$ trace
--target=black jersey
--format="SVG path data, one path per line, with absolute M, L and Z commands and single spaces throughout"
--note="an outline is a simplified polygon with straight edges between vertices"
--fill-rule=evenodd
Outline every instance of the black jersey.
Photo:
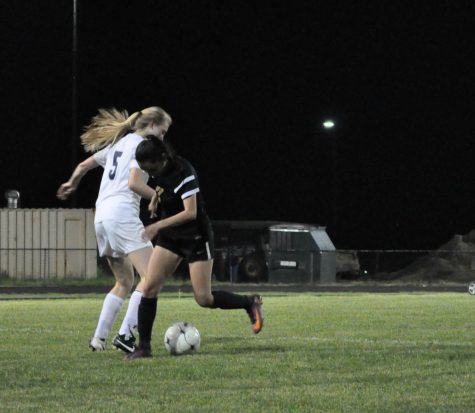
M 186 238 L 193 238 L 198 235 L 202 235 L 208 230 L 209 224 L 209 220 L 205 211 L 205 205 L 200 188 L 197 174 L 193 166 L 184 158 L 177 156 L 171 161 L 170 166 L 163 176 L 151 177 L 149 184 L 155 189 L 156 185 L 164 189 L 160 197 L 159 210 L 160 220 L 174 215 L 184 210 L 183 200 L 191 196 L 196 194 L 197 204 L 197 215 L 195 220 L 187 222 L 183 224 L 162 229 L 160 232 L 165 235 L 173 237 Z

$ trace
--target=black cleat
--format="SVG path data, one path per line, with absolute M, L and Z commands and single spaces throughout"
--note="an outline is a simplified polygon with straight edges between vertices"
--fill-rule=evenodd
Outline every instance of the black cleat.
M 248 314 L 251 321 L 253 333 L 258 334 L 262 329 L 264 320 L 262 310 L 262 301 L 263 303 L 262 297 L 258 295 L 251 296 L 252 302 L 250 308 L 246 310 Z
M 134 335 L 132 334 L 128 335 L 122 334 L 123 335 L 117 334 L 114 339 L 113 338 L 112 344 L 115 348 L 123 351 L 126 353 L 132 353 L 135 349 L 135 343 L 136 339 Z
M 151 349 L 144 349 L 136 348 L 135 350 L 126 356 L 126 360 L 134 360 L 144 358 L 151 358 L 152 356 Z

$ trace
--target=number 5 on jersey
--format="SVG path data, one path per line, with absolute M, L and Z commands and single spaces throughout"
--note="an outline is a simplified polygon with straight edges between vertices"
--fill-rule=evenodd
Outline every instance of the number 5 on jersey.
M 109 171 L 109 177 L 112 181 L 114 179 L 116 174 L 118 163 L 118 158 L 124 153 L 121 151 L 115 151 L 113 155 L 113 169 L 112 167 Z

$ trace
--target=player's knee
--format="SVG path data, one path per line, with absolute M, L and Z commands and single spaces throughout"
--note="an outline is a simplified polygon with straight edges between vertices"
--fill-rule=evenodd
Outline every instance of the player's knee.
M 195 300 L 199 306 L 204 307 L 211 307 L 213 304 L 213 296 L 210 294 L 195 294 Z
M 160 291 L 161 287 L 158 285 L 148 284 L 144 282 L 145 283 L 140 284 L 142 293 L 144 297 L 151 298 L 153 298 L 157 296 Z
M 122 277 L 124 278 L 117 279 L 116 284 L 120 287 L 128 291 L 132 289 L 134 280 L 133 277 Z

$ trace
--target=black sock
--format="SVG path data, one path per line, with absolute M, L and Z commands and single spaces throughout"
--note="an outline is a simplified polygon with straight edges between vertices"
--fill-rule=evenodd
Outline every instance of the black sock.
M 214 300 L 212 308 L 231 309 L 248 309 L 252 302 L 249 296 L 237 294 L 221 290 L 212 291 L 212 293 Z
M 157 298 L 150 298 L 142 297 L 140 303 L 138 310 L 138 330 L 140 338 L 140 342 L 139 347 L 143 349 L 150 349 L 150 345 L 153 325 L 156 316 L 157 306 Z

